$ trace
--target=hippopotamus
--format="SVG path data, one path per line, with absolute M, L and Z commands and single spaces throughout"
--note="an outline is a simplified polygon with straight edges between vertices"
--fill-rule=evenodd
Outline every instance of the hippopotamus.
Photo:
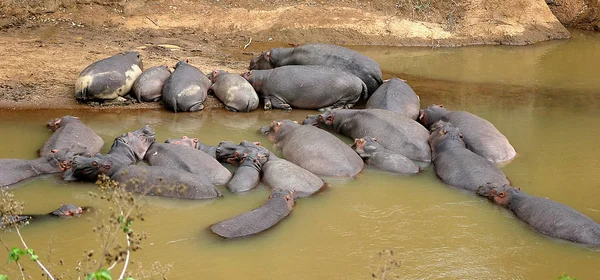
M 125 95 L 129 93 L 135 81 L 142 72 L 143 64 L 139 52 L 127 52 L 115 55 L 95 62 L 88 66 L 80 73 L 75 85 L 75 98 L 82 101 L 97 100 L 111 100 Z
M 217 146 L 211 146 L 200 142 L 198 138 L 190 138 L 186 136 L 182 136 L 184 137 L 178 139 L 176 138 L 169 138 L 164 142 L 167 143 L 188 146 L 204 152 L 216 159 L 216 152 Z
M 202 110 L 204 107 L 203 103 L 207 97 L 207 92 L 211 85 L 210 81 L 202 71 L 184 61 L 179 61 L 176 65 L 174 71 L 164 84 L 162 91 L 162 99 L 166 108 L 172 111 L 176 112 L 180 111 L 185 112 L 193 112 Z
M 139 102 L 156 102 L 161 100 L 163 87 L 167 79 L 170 77 L 171 73 L 168 66 L 155 66 L 144 70 L 134 83 L 132 89 L 133 94 Z
M 264 109 L 269 110 L 273 108 L 288 110 L 295 108 L 324 110 L 334 108 L 351 108 L 362 96 L 367 97 L 367 89 L 365 83 L 352 74 L 329 66 L 313 65 L 290 65 L 267 70 L 252 70 L 245 72 L 243 76 L 254 88 L 264 100 Z
M 489 160 L 496 163 L 506 162 L 512 160 L 516 155 L 516 151 L 505 136 L 490 122 L 480 117 L 465 111 L 451 111 L 440 105 L 433 104 L 421 111 L 419 118 L 421 123 L 428 128 L 433 124 L 439 120 L 447 121 L 460 129 L 464 137 L 464 141 L 468 149 Z
M 74 145 L 74 146 L 60 150 L 53 150 L 49 153 L 37 159 L 32 160 L 18 159 L 0 159 L 0 182 L 0 188 L 8 186 L 27 179 L 33 177 L 45 174 L 49 174 L 62 172 L 70 168 L 71 161 L 75 155 L 87 154 L 87 149 L 80 145 Z
M 82 146 L 87 148 L 87 153 L 94 155 L 100 151 L 104 144 L 103 139 L 99 136 L 90 128 L 81 122 L 79 118 L 71 116 L 65 116 L 49 121 L 47 125 L 53 131 L 54 131 L 50 138 L 45 142 L 38 152 L 41 157 L 50 154 L 52 150 L 63 150 L 77 145 Z
M 520 188 L 514 188 L 508 185 L 499 185 L 491 183 L 487 183 L 478 189 L 477 194 L 485 197 L 497 204 L 507 208 L 513 212 L 518 218 L 524 221 L 543 234 L 553 237 L 563 239 L 574 242 L 595 245 L 600 245 L 600 224 L 574 209 L 561 203 L 545 198 L 532 196 L 520 190 Z
M 260 176 L 262 165 L 266 162 L 268 158 L 261 155 L 258 150 L 251 150 L 248 152 L 243 154 L 240 164 L 235 173 L 232 179 L 228 182 L 227 186 L 230 191 L 235 193 L 248 191 L 252 189 L 258 185 L 260 181 Z
M 409 85 L 404 81 L 398 78 L 392 78 L 381 85 L 369 98 L 365 106 L 366 109 L 384 109 L 399 112 L 410 119 L 417 120 L 420 112 L 420 101 L 419 97 Z
M 305 169 L 287 160 L 280 158 L 273 154 L 271 154 L 266 163 L 263 164 L 262 169 L 262 178 L 263 182 L 273 189 L 278 189 L 290 191 L 293 191 L 296 196 L 300 198 L 309 196 L 319 191 L 325 187 L 325 182 L 319 177 Z
M 115 139 L 107 155 L 97 154 L 98 158 L 102 158 L 104 161 L 117 162 L 119 166 L 134 164 L 143 159 L 148 149 L 155 142 L 155 134 L 153 128 L 147 125 L 137 130 L 123 134 Z M 63 179 L 69 181 L 79 180 L 92 182 L 96 182 L 99 173 L 105 174 L 110 171 L 110 165 L 103 166 L 93 159 L 89 157 L 79 156 L 75 156 L 72 161 L 70 169 L 63 173 Z
M 260 145 L 260 142 L 251 142 L 244 140 L 237 144 L 230 141 L 223 141 L 219 143 L 215 152 L 217 160 L 221 162 L 225 162 L 231 164 L 235 166 L 239 166 L 243 159 L 243 154 L 248 154 L 254 151 L 262 158 L 266 159 L 270 156 L 270 152 L 265 148 Z
M 249 70 L 257 69 L 258 70 L 270 69 L 287 65 L 325 65 L 343 70 L 353 74 L 360 78 L 367 86 L 369 94 L 373 94 L 382 83 L 382 72 L 379 64 L 369 57 L 358 52 L 341 46 L 325 44 L 307 44 L 293 48 L 274 48 L 266 52 L 251 60 Z
M 231 180 L 232 176 L 231 172 L 217 161 L 216 159 L 203 152 L 191 147 L 187 147 L 183 145 L 179 145 L 166 143 L 153 143 L 148 150 L 144 159 L 152 166 L 164 166 L 183 170 L 207 178 L 213 185 L 225 185 Z
M 309 124 L 335 132 L 354 139 L 358 138 L 371 137 L 378 139 L 378 143 L 387 149 L 405 156 L 412 160 L 424 162 L 431 162 L 431 152 L 427 140 L 429 136 L 429 132 L 421 125 L 415 121 L 404 116 L 400 113 L 381 109 L 348 110 L 338 109 L 321 114 L 316 118 L 310 116 L 302 123 Z
M 436 174 L 443 182 L 451 186 L 474 192 L 481 186 L 489 182 L 490 183 L 501 185 L 510 184 L 504 173 L 493 163 L 474 153 L 465 147 L 460 129 L 450 124 L 443 121 L 439 121 L 433 125 L 429 141 L 433 155 L 432 158 Z
M 413 175 L 418 173 L 421 169 L 415 163 L 405 156 L 386 149 L 378 143 L 376 142 L 376 138 L 366 137 L 364 138 L 359 138 L 355 139 L 352 147 L 359 156 L 369 165 L 382 170 L 404 175 Z
M 280 121 L 273 121 L 270 126 L 264 126 L 259 130 L 277 145 L 286 159 L 296 164 L 317 175 L 345 177 L 353 177 L 359 173 L 364 167 L 363 161 L 349 146 L 333 135 L 323 130 L 310 126 L 301 125 L 291 120 L 284 120 Z
M 215 96 L 225 105 L 226 110 L 237 112 L 249 112 L 257 109 L 259 102 L 258 96 L 252 85 L 244 78 L 237 74 L 232 74 L 222 70 L 214 70 L 209 76 L 209 78 L 212 82 L 210 89 L 214 92 Z
M 51 218 L 60 217 L 65 218 L 78 217 L 83 213 L 91 210 L 91 207 L 80 207 L 73 204 L 62 204 L 59 208 L 54 211 L 44 214 L 28 214 L 16 215 L 4 216 L 0 217 L 0 228 L 2 228 L 24 222 L 34 220 L 38 221 L 47 218 Z
M 292 210 L 295 204 L 295 197 L 293 192 L 288 190 L 281 190 L 273 190 L 266 202 L 260 207 L 232 218 L 213 224 L 210 228 L 212 232 L 222 237 L 229 239 L 243 237 L 253 235 L 259 233 L 272 227 L 278 223 L 287 216 Z

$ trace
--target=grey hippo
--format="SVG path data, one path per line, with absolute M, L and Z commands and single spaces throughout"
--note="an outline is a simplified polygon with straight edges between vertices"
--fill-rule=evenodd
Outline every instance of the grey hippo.
M 0 228 L 11 226 L 25 222 L 34 221 L 38 221 L 50 218 L 58 218 L 56 217 L 66 218 L 77 217 L 86 212 L 90 211 L 93 208 L 89 207 L 80 207 L 73 204 L 62 204 L 59 208 L 49 213 L 43 214 L 26 214 L 16 215 L 2 216 L 0 222 Z
M 368 94 L 373 94 L 382 83 L 382 72 L 380 66 L 376 61 L 361 53 L 341 46 L 326 44 L 307 44 L 293 48 L 274 48 L 252 59 L 248 70 L 258 69 L 259 70 L 270 69 L 287 65 L 325 65 L 343 70 L 353 74 L 360 78 L 366 85 L 368 89 Z
M 143 66 L 142 60 L 139 53 L 135 52 L 127 52 L 115 55 L 95 62 L 86 67 L 79 75 L 75 84 L 75 98 L 82 101 L 99 100 L 112 100 L 125 95 L 129 93 L 135 81 L 142 72 Z
M 182 138 L 169 138 L 164 142 L 167 143 L 181 145 L 191 147 L 204 152 L 216 159 L 216 150 L 218 146 L 211 146 L 200 142 L 198 138 L 192 138 L 185 136 L 180 137 Z
M 369 165 L 382 170 L 391 172 L 402 175 L 413 175 L 419 173 L 420 169 L 414 162 L 405 156 L 386 149 L 376 141 L 376 138 L 366 137 L 364 138 L 359 138 L 355 139 L 352 147 L 363 160 Z
M 180 61 L 176 64 L 175 69 L 164 85 L 162 91 L 162 99 L 166 108 L 174 112 L 193 112 L 202 110 L 204 107 L 203 103 L 207 97 L 207 92 L 211 85 L 210 81 L 202 71 L 184 61 Z
M 260 175 L 262 168 L 263 164 L 269 159 L 261 155 L 258 150 L 251 150 L 242 154 L 239 166 L 235 172 L 233 178 L 228 182 L 227 186 L 230 191 L 234 193 L 245 192 L 250 190 L 256 187 L 260 182 Z
M 291 191 L 299 198 L 310 196 L 322 190 L 326 185 L 323 180 L 311 172 L 287 160 L 278 157 L 272 153 L 269 157 L 267 161 L 262 167 L 262 181 L 272 189 L 279 189 Z
M 139 102 L 156 102 L 161 100 L 162 96 L 162 91 L 165 81 L 170 77 L 171 73 L 168 66 L 155 66 L 144 70 L 134 83 L 132 89 L 133 94 Z
M 215 70 L 209 75 L 209 79 L 213 82 L 210 88 L 215 95 L 225 106 L 226 110 L 237 112 L 249 112 L 257 109 L 259 104 L 259 98 L 253 86 L 244 78 L 237 74 L 232 74 L 222 70 Z
M 367 102 L 365 106 L 366 109 L 384 109 L 399 112 L 410 119 L 417 120 L 420 113 L 420 98 L 406 82 L 398 78 L 392 78 L 382 84 L 372 95 Z
M 40 156 L 44 156 L 50 154 L 52 150 L 63 150 L 77 145 L 85 147 L 90 155 L 94 155 L 100 151 L 104 144 L 103 139 L 94 132 L 91 128 L 87 126 L 77 117 L 67 115 L 48 122 L 48 126 L 53 132 L 49 139 L 45 142 L 38 152 Z

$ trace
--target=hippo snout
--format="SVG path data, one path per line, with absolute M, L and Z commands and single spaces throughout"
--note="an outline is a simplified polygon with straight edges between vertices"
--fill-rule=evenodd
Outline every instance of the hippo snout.
M 268 134 L 271 128 L 270 126 L 262 126 L 259 130 L 261 134 L 266 135 Z

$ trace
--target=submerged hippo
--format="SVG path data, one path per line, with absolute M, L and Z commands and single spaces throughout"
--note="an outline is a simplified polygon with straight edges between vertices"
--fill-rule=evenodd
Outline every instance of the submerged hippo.
M 251 150 L 248 152 L 243 154 L 240 164 L 235 173 L 232 179 L 228 182 L 227 186 L 230 191 L 235 193 L 240 192 L 245 192 L 250 190 L 256 187 L 260 182 L 260 174 L 262 169 L 262 165 L 266 162 L 268 158 L 261 155 L 258 150 Z
M 52 150 L 64 150 L 71 147 L 80 146 L 87 148 L 87 152 L 91 155 L 94 155 L 100 151 L 104 144 L 103 139 L 99 136 L 90 128 L 81 122 L 78 117 L 68 116 L 64 116 L 48 122 L 48 127 L 54 132 L 38 151 L 40 156 L 44 156 L 50 154 Z
M 82 101 L 97 100 L 111 100 L 128 94 L 134 83 L 138 77 L 142 72 L 143 65 L 139 52 L 125 52 L 95 62 L 88 66 L 80 73 L 75 85 L 75 98 Z
M 132 90 L 134 97 L 140 102 L 156 102 L 161 100 L 163 87 L 167 79 L 170 77 L 171 73 L 168 66 L 154 66 L 143 71 L 137 79 L 133 85 Z
M 211 84 L 210 80 L 197 68 L 184 61 L 180 61 L 176 64 L 175 69 L 164 85 L 162 91 L 162 97 L 165 107 L 170 110 L 176 112 L 193 112 L 202 110 L 204 107 L 203 103 L 207 97 L 207 92 Z
M 204 152 L 216 159 L 216 152 L 217 146 L 211 146 L 200 142 L 198 138 L 190 138 L 186 136 L 181 136 L 183 137 L 178 139 L 176 138 L 169 138 L 164 142 L 167 143 L 174 144 L 192 147 L 193 148 Z
M 574 242 L 595 245 L 600 245 L 600 224 L 597 222 L 568 206 L 546 198 L 532 196 L 523 192 L 517 188 L 513 188 L 508 185 L 497 185 L 489 183 L 481 186 L 478 190 L 477 194 L 485 197 L 497 204 L 507 208 L 513 212 L 518 218 L 524 221 L 540 232 L 549 236 L 563 239 Z
M 415 163 L 405 156 L 386 149 L 378 143 L 377 143 L 375 138 L 366 137 L 364 138 L 359 138 L 355 139 L 352 147 L 357 153 L 369 165 L 382 170 L 404 175 L 413 175 L 418 173 L 421 169 Z
M 24 214 L 16 216 L 15 215 L 5 216 L 0 217 L 0 228 L 11 226 L 15 224 L 33 220 L 38 221 L 48 218 L 52 218 L 59 217 L 65 218 L 78 217 L 83 213 L 91 210 L 91 207 L 81 207 L 71 204 L 62 204 L 58 209 L 49 213 L 43 214 Z
M 381 85 L 372 95 L 367 102 L 365 106 L 366 109 L 384 109 L 399 112 L 410 119 L 417 120 L 420 112 L 420 100 L 418 96 L 408 84 L 399 78 L 392 78 Z
M 237 112 L 249 112 L 257 109 L 259 102 L 258 96 L 252 85 L 245 79 L 239 75 L 235 74 L 232 74 L 222 70 L 215 70 L 210 74 L 209 78 L 212 82 L 212 86 L 210 88 L 218 99 L 224 104 L 227 110 Z
M 229 219 L 216 223 L 210 227 L 211 231 L 216 234 L 227 239 L 243 237 L 253 235 L 261 232 L 274 226 L 287 216 L 292 210 L 295 204 L 295 198 L 292 191 L 285 190 L 274 190 L 270 195 L 267 201 L 260 207 L 253 210 Z
M 228 183 L 232 177 L 231 172 L 212 157 L 206 153 L 193 148 L 180 145 L 165 143 L 153 143 L 150 147 L 145 156 L 145 160 L 152 166 L 164 166 L 182 170 L 207 178 L 213 185 L 224 185 Z
M 422 124 L 429 128 L 433 124 L 439 120 L 447 121 L 460 129 L 464 137 L 464 141 L 468 149 L 485 158 L 496 163 L 511 161 L 516 155 L 516 151 L 505 136 L 490 122 L 480 117 L 465 111 L 451 111 L 439 105 L 431 105 L 421 111 L 419 118 Z
M 269 110 L 273 108 L 287 110 L 294 108 L 307 109 L 317 109 L 322 110 L 334 108 L 351 108 L 362 96 L 367 97 L 367 89 L 365 83 L 355 76 L 347 72 L 332 67 L 316 65 L 293 65 L 291 66 L 284 66 L 268 70 L 255 70 L 247 71 L 243 75 L 265 101 L 264 109 Z
M 317 175 L 348 177 L 353 177 L 359 173 L 363 168 L 364 164 L 362 160 L 349 146 L 333 135 L 327 132 L 311 126 L 300 125 L 290 120 L 273 121 L 271 126 L 264 126 L 259 130 L 277 145 L 286 159 L 296 164 Z
M 71 162 L 74 156 L 85 154 L 87 153 L 87 149 L 80 145 L 74 145 L 74 146 L 60 150 L 53 150 L 49 153 L 37 159 L 32 160 L 16 159 L 0 159 L 0 189 L 27 179 L 33 177 L 45 174 L 58 173 L 68 170 L 71 166 Z
M 371 109 L 357 110 L 337 109 L 320 115 L 316 118 L 310 116 L 302 123 L 310 124 L 335 132 L 354 139 L 358 138 L 371 137 L 378 139 L 378 143 L 387 149 L 405 156 L 412 160 L 427 162 L 431 162 L 431 152 L 427 140 L 429 136 L 429 132 L 421 125 L 415 121 L 404 116 L 400 113 L 381 109 Z
M 464 189 L 469 191 L 476 192 L 479 187 L 489 182 L 494 184 L 501 185 L 510 184 L 503 172 L 493 163 L 467 149 L 463 141 L 463 137 L 459 129 L 450 124 L 443 121 L 439 121 L 433 125 L 431 135 L 429 141 L 433 155 L 433 162 L 437 176 L 445 183 L 451 186 Z
M 249 70 L 257 69 L 258 70 L 270 69 L 287 65 L 325 65 L 343 70 L 353 74 L 360 78 L 367 86 L 369 94 L 373 94 L 382 83 L 382 72 L 379 64 L 372 59 L 356 51 L 341 46 L 326 44 L 307 44 L 293 48 L 274 48 L 266 52 L 251 60 Z
M 319 177 L 307 170 L 287 160 L 280 158 L 273 154 L 268 157 L 268 161 L 262 166 L 262 180 L 272 189 L 280 189 L 289 191 L 293 191 L 296 196 L 300 198 L 309 196 L 319 191 L 325 187 L 325 182 Z

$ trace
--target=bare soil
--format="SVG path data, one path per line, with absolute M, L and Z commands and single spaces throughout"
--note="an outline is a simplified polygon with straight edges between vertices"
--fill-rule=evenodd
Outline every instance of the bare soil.
M 427 46 L 437 47 L 482 44 L 501 44 L 522 45 L 546 40 L 567 38 L 571 35 L 556 18 L 543 0 L 400 0 L 396 1 L 382 0 L 361 1 L 343 0 L 324 1 L 300 0 L 204 0 L 192 1 L 170 0 L 161 1 L 143 0 L 5 0 L 0 3 L 0 83 L 0 108 L 9 109 L 48 108 L 92 108 L 86 104 L 78 104 L 73 97 L 75 80 L 80 72 L 92 62 L 128 50 L 136 50 L 141 53 L 146 67 L 163 64 L 173 66 L 177 61 L 185 59 L 205 72 L 215 69 L 222 69 L 240 73 L 246 69 L 251 58 L 270 47 L 301 44 L 312 42 L 352 45 Z M 159 108 L 161 104 L 136 104 L 126 105 L 127 108 Z M 205 107 L 217 107 L 221 104 L 213 97 L 208 99 Z

